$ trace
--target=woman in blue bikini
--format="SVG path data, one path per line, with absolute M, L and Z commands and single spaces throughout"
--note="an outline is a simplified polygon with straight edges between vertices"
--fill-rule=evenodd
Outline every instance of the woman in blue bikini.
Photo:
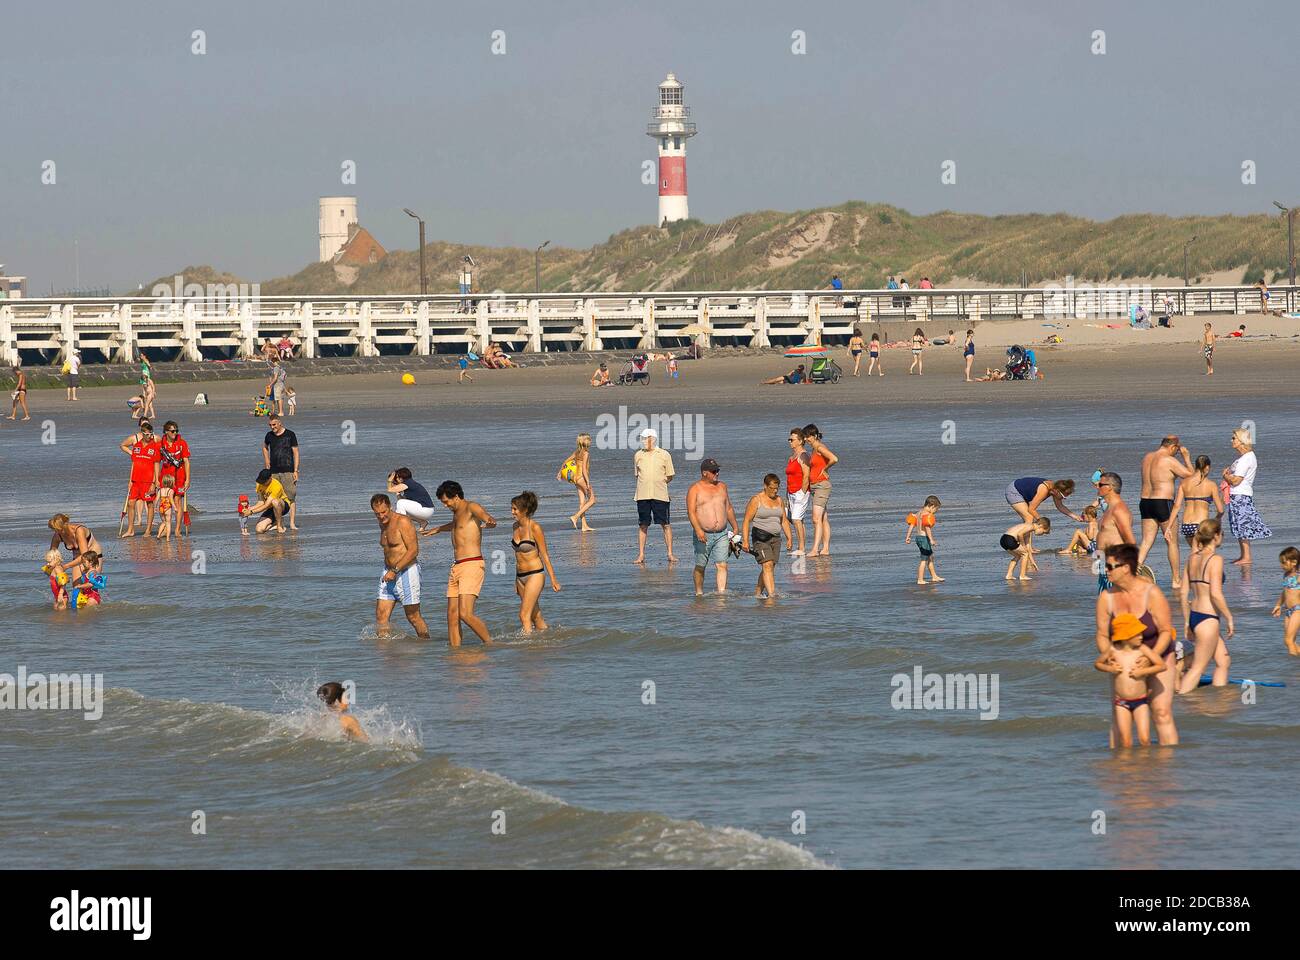
M 1222 517 L 1225 507 L 1218 485 L 1207 477 L 1212 462 L 1206 455 L 1200 455 L 1194 462 L 1195 473 L 1180 483 L 1171 510 L 1171 515 L 1178 516 L 1181 507 L 1182 513 L 1179 532 L 1186 539 L 1189 551 L 1194 550 L 1193 541 L 1200 523 L 1210 517 L 1210 504 L 1214 504 L 1218 516 Z
M 1223 575 L 1223 561 L 1216 551 L 1222 541 L 1221 524 L 1216 518 L 1200 522 L 1195 536 L 1193 553 L 1188 558 L 1180 593 L 1187 640 L 1195 642 L 1195 651 L 1188 666 L 1184 670 L 1178 691 L 1182 695 L 1196 690 L 1211 658 L 1216 662 L 1212 684 L 1219 687 L 1227 684 L 1231 659 L 1220 629 L 1221 617 L 1227 622 L 1227 639 L 1234 635 L 1234 620 L 1222 593 Z

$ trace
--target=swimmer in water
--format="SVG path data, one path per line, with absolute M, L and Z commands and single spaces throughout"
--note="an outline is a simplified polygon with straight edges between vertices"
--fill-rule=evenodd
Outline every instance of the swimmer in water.
M 347 712 L 350 705 L 347 699 L 346 688 L 339 682 L 329 682 L 320 686 L 316 692 L 319 699 L 323 701 L 329 709 L 337 715 L 344 734 L 350 739 L 362 742 L 369 742 L 369 738 L 353 715 Z
M 1012 554 L 1005 577 L 1006 580 L 1016 579 L 1013 575 L 1017 562 L 1021 565 L 1018 580 L 1026 581 L 1032 579 L 1026 575 L 1026 568 L 1032 563 L 1035 570 L 1038 566 L 1033 563 L 1029 538 L 1035 533 L 1045 535 L 1050 532 L 1050 519 L 1045 517 L 1039 517 L 1031 521 L 1015 525 L 1007 530 L 1001 537 L 999 542 L 1002 549 Z
M 1150 746 L 1151 710 L 1146 678 L 1165 671 L 1164 664 L 1156 660 L 1141 641 L 1145 626 L 1139 618 L 1122 612 L 1111 620 L 1111 645 L 1094 662 L 1095 669 L 1114 675 L 1112 707 L 1113 720 L 1119 746 L 1133 747 L 1133 727 L 1136 726 L 1139 744 Z

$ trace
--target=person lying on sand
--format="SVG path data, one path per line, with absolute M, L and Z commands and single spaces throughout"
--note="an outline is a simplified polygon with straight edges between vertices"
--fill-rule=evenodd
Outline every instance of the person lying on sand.
M 806 382 L 805 365 L 800 364 L 788 374 L 768 379 L 760 382 L 763 385 L 798 384 Z

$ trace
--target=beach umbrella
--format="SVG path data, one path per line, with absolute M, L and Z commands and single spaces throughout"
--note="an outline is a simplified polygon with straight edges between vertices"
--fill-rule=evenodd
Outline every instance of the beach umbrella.
M 684 336 L 700 336 L 711 332 L 710 328 L 698 323 L 693 323 L 679 330 L 677 335 Z
M 829 356 L 827 350 L 823 347 L 816 345 L 803 345 L 788 348 L 783 355 L 786 358 L 797 358 L 808 357 L 817 358 Z

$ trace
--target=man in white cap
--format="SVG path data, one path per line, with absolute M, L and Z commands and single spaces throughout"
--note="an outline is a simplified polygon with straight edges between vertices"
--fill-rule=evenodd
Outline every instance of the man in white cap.
M 643 563 L 648 529 L 652 522 L 658 523 L 663 530 L 668 562 L 677 562 L 672 552 L 672 536 L 670 524 L 668 483 L 673 479 L 675 472 L 671 456 L 657 445 L 657 432 L 652 428 L 645 428 L 640 435 L 643 447 L 634 454 L 634 469 L 636 480 L 635 497 L 638 509 L 639 526 L 637 563 Z
M 66 361 L 66 384 L 68 401 L 78 401 L 77 390 L 79 386 L 79 372 L 81 361 L 79 352 L 75 347 L 69 349 Z

